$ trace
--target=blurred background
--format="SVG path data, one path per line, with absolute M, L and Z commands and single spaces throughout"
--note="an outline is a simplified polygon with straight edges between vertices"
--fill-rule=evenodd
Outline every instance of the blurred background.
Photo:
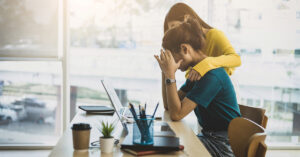
M 36 144 L 45 142 L 56 143 L 62 131 L 62 104 L 63 56 L 62 49 L 68 47 L 68 57 L 70 93 L 70 120 L 76 114 L 79 105 L 110 105 L 109 100 L 100 82 L 101 79 L 109 79 L 113 85 L 123 105 L 130 101 L 137 103 L 148 103 L 152 105 L 159 100 L 162 104 L 161 91 L 161 73 L 158 65 L 153 55 L 159 53 L 163 34 L 163 24 L 165 16 L 171 6 L 178 2 L 185 2 L 195 10 L 200 17 L 210 25 L 224 32 L 242 59 L 242 66 L 237 68 L 233 76 L 239 83 L 239 104 L 265 108 L 269 119 L 267 130 L 268 134 L 267 141 L 268 145 L 287 146 L 300 145 L 300 0 L 191 0 L 187 1 L 173 0 L 84 0 L 69 0 L 67 16 L 69 24 L 67 28 L 69 39 L 69 45 L 63 45 L 62 36 L 66 33 L 63 28 L 62 16 L 64 11 L 61 2 L 57 0 L 0 0 L 0 144 Z M 177 72 L 178 88 L 185 80 L 183 72 Z

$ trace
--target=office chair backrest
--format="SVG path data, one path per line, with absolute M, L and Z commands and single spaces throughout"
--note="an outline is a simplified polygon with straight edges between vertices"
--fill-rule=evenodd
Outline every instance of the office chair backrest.
M 267 148 L 267 146 L 264 141 L 265 141 L 266 137 L 266 133 L 257 133 L 253 135 L 252 136 L 249 141 L 248 151 L 247 153 L 247 157 L 265 157 L 266 152 Z
M 242 117 L 249 119 L 258 124 L 264 127 L 265 129 L 267 124 L 268 118 L 265 114 L 265 109 L 253 107 L 243 105 L 239 104 L 239 106 Z
M 267 124 L 268 120 L 268 118 L 265 114 L 263 120 L 263 121 L 261 125 L 262 127 L 266 129 Z
M 266 149 L 267 148 L 264 142 L 266 135 L 264 128 L 250 120 L 245 118 L 241 118 L 240 117 L 233 119 L 230 123 L 228 129 L 228 134 L 229 142 L 233 151 L 234 155 L 237 157 L 252 157 L 257 156 L 262 157 L 265 155 Z

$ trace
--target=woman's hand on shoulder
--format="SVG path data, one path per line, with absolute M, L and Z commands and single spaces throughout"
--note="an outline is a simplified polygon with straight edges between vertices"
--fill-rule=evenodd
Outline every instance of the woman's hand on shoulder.
M 201 78 L 200 72 L 199 74 L 196 70 L 192 69 L 190 71 L 187 79 L 188 79 L 193 82 L 196 81 L 200 80 Z

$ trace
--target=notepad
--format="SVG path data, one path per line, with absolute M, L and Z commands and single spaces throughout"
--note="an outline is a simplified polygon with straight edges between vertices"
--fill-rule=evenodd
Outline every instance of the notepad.
M 90 114 L 98 114 L 109 115 L 113 115 L 114 113 L 114 109 L 110 107 L 106 106 L 79 106 L 79 108 L 85 111 Z

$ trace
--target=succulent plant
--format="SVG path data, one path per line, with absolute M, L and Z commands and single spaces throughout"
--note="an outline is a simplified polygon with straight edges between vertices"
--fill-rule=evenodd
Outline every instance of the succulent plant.
M 115 127 L 112 122 L 111 124 L 110 122 L 110 125 L 107 121 L 106 124 L 103 120 L 101 123 L 102 126 L 101 129 L 99 129 L 103 136 L 103 138 L 109 138 L 113 137 L 112 134 L 113 131 Z

